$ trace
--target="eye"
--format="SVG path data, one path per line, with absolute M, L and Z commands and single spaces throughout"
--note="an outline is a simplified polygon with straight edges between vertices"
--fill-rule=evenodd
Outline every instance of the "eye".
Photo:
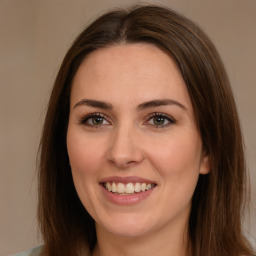
M 170 116 L 163 113 L 154 113 L 150 115 L 148 120 L 147 120 L 146 124 L 153 126 L 157 128 L 163 128 L 175 123 L 177 122 L 171 117 Z
M 107 120 L 107 118 L 104 114 L 98 113 L 91 113 L 93 114 L 85 115 L 87 116 L 81 118 L 80 123 L 81 124 L 88 125 L 86 126 L 99 127 L 104 125 L 108 125 L 112 124 Z

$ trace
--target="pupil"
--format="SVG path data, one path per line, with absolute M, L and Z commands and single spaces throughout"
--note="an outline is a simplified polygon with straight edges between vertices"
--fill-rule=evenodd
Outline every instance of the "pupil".
M 164 118 L 162 117 L 156 117 L 154 120 L 154 124 L 157 125 L 163 125 L 164 123 Z
M 98 125 L 102 124 L 103 120 L 103 118 L 101 117 L 96 117 L 92 119 L 94 125 Z

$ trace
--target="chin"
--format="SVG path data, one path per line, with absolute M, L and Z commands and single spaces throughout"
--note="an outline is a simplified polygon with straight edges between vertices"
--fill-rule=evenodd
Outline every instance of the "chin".
M 123 215 L 119 217 L 115 217 L 110 221 L 100 224 L 96 224 L 96 228 L 99 229 L 103 228 L 104 229 L 109 233 L 115 235 L 115 236 L 131 238 L 140 237 L 147 234 L 147 233 L 151 231 L 153 226 L 151 222 L 142 217 L 142 218 L 138 216 L 123 216 Z

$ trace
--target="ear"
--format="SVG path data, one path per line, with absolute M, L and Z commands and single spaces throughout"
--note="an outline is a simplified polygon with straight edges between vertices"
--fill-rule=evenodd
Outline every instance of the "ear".
M 205 152 L 202 153 L 202 154 L 200 166 L 199 171 L 199 173 L 204 175 L 209 173 L 210 171 L 210 164 L 209 155 Z

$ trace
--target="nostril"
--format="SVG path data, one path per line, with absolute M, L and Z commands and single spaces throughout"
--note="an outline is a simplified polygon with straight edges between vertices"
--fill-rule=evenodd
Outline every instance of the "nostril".
M 107 157 L 110 163 L 117 166 L 121 168 L 125 168 L 138 164 L 142 162 L 144 158 L 143 154 L 138 150 L 134 149 L 134 150 L 124 152 L 110 151 Z

